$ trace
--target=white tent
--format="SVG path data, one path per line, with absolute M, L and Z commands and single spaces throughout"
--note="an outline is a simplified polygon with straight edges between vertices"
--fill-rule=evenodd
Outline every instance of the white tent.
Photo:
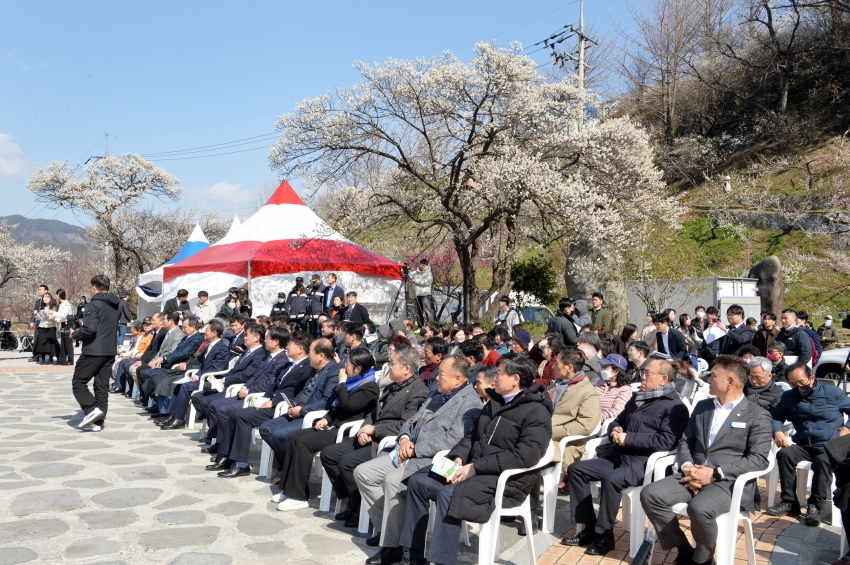
M 189 258 L 164 268 L 163 298 L 174 297 L 180 288 L 186 288 L 191 294 L 203 289 L 207 291 L 216 305 L 220 306 L 229 288 L 247 286 L 255 315 L 268 314 L 279 292 L 289 292 L 294 285 L 296 277 L 301 276 L 308 282 L 310 274 L 317 273 L 324 279 L 329 271 L 337 274 L 339 283 L 346 291 L 353 290 L 358 293 L 358 302 L 365 306 L 376 323 L 385 323 L 398 300 L 403 300 L 401 265 L 355 245 L 325 224 L 298 196 L 287 181 L 283 181 L 265 205 L 243 223 L 238 230 Z
M 176 263 L 191 256 L 208 247 L 209 243 L 200 226 L 197 223 L 187 241 L 173 257 L 163 265 L 150 271 L 139 275 L 139 282 L 137 286 L 137 291 L 139 298 L 137 309 L 137 317 L 141 319 L 161 310 L 162 304 L 163 269 L 165 265 Z M 234 224 L 239 221 L 236 217 Z M 229 232 L 233 231 L 233 224 Z

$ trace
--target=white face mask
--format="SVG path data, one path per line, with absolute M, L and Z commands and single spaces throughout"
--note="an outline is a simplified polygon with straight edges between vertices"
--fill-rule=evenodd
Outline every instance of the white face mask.
M 277 301 L 279 303 L 284 303 L 285 300 L 282 298 L 278 298 Z
M 831 320 L 825 320 L 824 322 L 824 326 L 828 328 L 831 327 L 833 321 Z
M 705 317 L 705 312 L 703 311 L 698 311 L 696 314 L 697 317 L 701 319 Z
M 607 369 L 602 369 L 600 372 L 600 378 L 605 381 L 609 381 L 611 379 L 612 375 L 611 371 Z
M 228 306 L 232 308 L 233 307 L 235 306 L 235 302 L 234 301 L 230 301 L 229 303 L 228 301 Z

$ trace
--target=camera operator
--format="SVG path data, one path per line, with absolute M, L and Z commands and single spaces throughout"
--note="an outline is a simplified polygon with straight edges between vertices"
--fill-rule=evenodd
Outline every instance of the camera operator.
M 420 327 L 424 327 L 425 323 L 435 321 L 435 318 L 432 295 L 433 275 L 428 260 L 423 258 L 420 261 L 418 269 L 409 272 L 409 278 L 412 284 L 417 306 L 417 320 Z

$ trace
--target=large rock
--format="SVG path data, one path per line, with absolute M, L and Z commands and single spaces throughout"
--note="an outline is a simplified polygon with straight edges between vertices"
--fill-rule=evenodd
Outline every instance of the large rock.
M 772 312 L 779 318 L 784 308 L 784 298 L 785 288 L 781 263 L 776 256 L 769 256 L 752 267 L 748 275 L 749 278 L 758 279 L 757 288 L 761 304 L 761 310 L 765 312 Z

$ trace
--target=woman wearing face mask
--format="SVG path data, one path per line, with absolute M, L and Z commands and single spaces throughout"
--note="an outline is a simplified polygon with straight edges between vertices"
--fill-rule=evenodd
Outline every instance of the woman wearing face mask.
M 836 348 L 837 336 L 836 330 L 833 326 L 833 320 L 832 316 L 828 315 L 825 318 L 824 323 L 816 330 L 820 339 L 823 351 L 831 350 Z
M 774 341 L 767 349 L 766 357 L 773 363 L 773 370 L 772 372 L 774 380 L 778 382 L 789 382 L 787 378 L 787 372 L 788 366 L 784 359 L 784 354 L 786 351 L 786 345 L 780 341 Z
M 232 295 L 234 294 L 229 294 L 225 301 L 225 303 L 221 306 L 220 311 L 227 315 L 230 319 L 231 318 L 238 313 L 238 303 L 237 299 Z
M 627 362 L 625 358 L 617 354 L 612 354 L 599 362 L 601 367 L 600 378 L 596 386 L 601 398 L 601 420 L 604 421 L 618 416 L 631 398 L 633 393 L 630 385 L 630 381 L 626 372 Z
M 42 308 L 38 310 L 36 320 L 39 330 L 37 334 L 37 339 L 34 345 L 34 352 L 38 359 L 39 365 L 54 364 L 59 364 L 56 359 L 59 355 L 59 344 L 57 338 L 57 327 L 59 323 L 56 318 L 57 305 L 55 301 L 49 293 L 45 293 L 42 298 Z

